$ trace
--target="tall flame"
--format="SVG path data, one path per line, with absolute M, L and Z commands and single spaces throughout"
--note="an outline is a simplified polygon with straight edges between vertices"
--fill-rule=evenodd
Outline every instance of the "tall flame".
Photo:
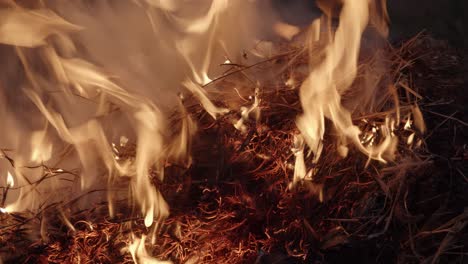
M 379 146 L 364 146 L 359 138 L 361 131 L 352 121 L 351 112 L 342 105 L 342 94 L 350 88 L 357 74 L 357 64 L 362 34 L 369 21 L 369 0 L 344 0 L 339 17 L 339 25 L 332 37 L 328 37 L 323 40 L 317 40 L 326 42 L 324 60 L 315 67 L 313 61 L 309 62 L 312 67 L 310 73 L 300 88 L 300 98 L 304 113 L 297 118 L 297 125 L 308 145 L 314 153 L 314 163 L 319 160 L 322 150 L 322 143 L 325 131 L 325 119 L 330 120 L 337 131 L 342 143 L 340 147 L 341 153 L 346 154 L 346 142 L 350 141 L 371 158 L 384 162 L 383 154 L 388 153 L 393 153 L 396 146 L 396 140 L 389 131 L 384 134 L 385 139 Z M 316 32 L 318 27 L 315 26 L 310 34 L 314 43 L 321 34 Z M 314 54 L 310 54 L 310 58 L 314 58 Z

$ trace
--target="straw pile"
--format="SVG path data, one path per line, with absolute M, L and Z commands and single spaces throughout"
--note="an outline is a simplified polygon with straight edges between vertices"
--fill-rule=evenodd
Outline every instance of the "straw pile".
M 419 34 L 395 48 L 387 47 L 382 51 L 391 63 L 385 78 L 376 83 L 382 86 L 381 103 L 370 113 L 357 113 L 354 119 L 364 133 L 371 131 L 375 124 L 382 123 L 398 103 L 402 117 L 415 115 L 414 105 L 418 104 L 427 123 L 427 131 L 424 135 L 415 125 L 404 128 L 405 118 L 394 132 L 400 139 L 395 161 L 387 164 L 369 162 L 366 156 L 351 148 L 346 158 L 341 158 L 337 153 L 331 130 L 324 140 L 324 151 L 317 165 L 307 164 L 309 168 L 314 166 L 316 173 L 313 178 L 290 188 L 294 163 L 293 140 L 296 133 L 295 117 L 301 112 L 297 87 L 303 77 L 299 69 L 308 58 L 300 49 L 291 48 L 277 57 L 250 67 L 236 65 L 222 78 L 216 81 L 219 87 L 239 87 L 236 105 L 248 107 L 253 103 L 254 91 L 256 87 L 262 115 L 259 121 L 245 121 L 246 131 L 242 133 L 234 128 L 233 122 L 239 118 L 239 113 L 232 112 L 215 121 L 191 97 L 184 100 L 185 109 L 200 126 L 192 145 L 193 162 L 190 167 L 168 163 L 165 182 L 155 182 L 171 206 L 171 215 L 155 232 L 155 243 L 145 245 L 149 255 L 176 263 L 340 263 L 354 260 L 363 263 L 438 263 L 460 263 L 466 261 L 468 249 L 468 199 L 465 194 L 468 184 L 466 161 L 468 154 L 463 138 L 466 134 L 462 100 L 456 93 L 463 83 L 462 60 L 447 44 Z M 0 214 L 0 248 L 5 260 L 14 263 L 124 263 L 133 261 L 127 249 L 131 236 L 152 233 L 144 227 L 142 217 L 127 208 L 111 219 L 107 215 L 105 202 L 86 210 L 69 212 L 68 218 L 75 230 L 71 231 L 64 220 L 64 215 L 56 213 L 54 206 L 44 209 L 48 214 L 48 241 L 39 240 L 38 228 L 45 214 Z M 287 83 L 290 74 L 279 74 L 270 82 L 260 85 L 249 81 L 249 71 L 265 71 L 279 66 L 295 76 L 295 83 Z M 135 149 L 129 145 L 119 150 L 123 158 L 130 158 Z M 360 72 L 373 65 L 370 58 L 362 60 Z M 233 107 L 225 95 L 215 104 Z M 120 208 L 128 207 L 122 200 Z M 71 204 L 57 206 L 72 208 Z M 173 116 L 176 121 L 180 113 Z

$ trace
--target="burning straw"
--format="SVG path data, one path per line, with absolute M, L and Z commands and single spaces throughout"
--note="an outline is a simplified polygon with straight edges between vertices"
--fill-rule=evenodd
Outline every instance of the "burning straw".
M 172 164 L 165 169 L 174 176 L 159 184 L 171 206 L 172 213 L 157 232 L 156 244 L 146 244 L 148 255 L 183 263 L 207 262 L 220 263 L 253 262 L 268 259 L 288 261 L 299 260 L 320 260 L 322 252 L 360 240 L 374 241 L 391 235 L 395 218 L 410 217 L 404 202 L 408 197 L 409 184 L 422 175 L 429 162 L 423 149 L 417 147 L 421 134 L 411 125 L 415 101 L 423 97 L 407 85 L 402 85 L 395 92 L 396 82 L 387 91 L 390 95 L 397 92 L 402 117 L 400 128 L 394 132 L 407 140 L 401 140 L 395 162 L 386 166 L 372 163 L 366 167 L 367 158 L 354 152 L 343 159 L 337 154 L 332 140 L 324 140 L 324 154 L 319 163 L 313 165 L 316 172 L 313 178 L 303 180 L 293 189 L 289 188 L 294 171 L 294 136 L 297 132 L 293 119 L 300 111 L 297 89 L 288 85 L 288 76 L 284 75 L 275 80 L 277 88 L 259 92 L 258 97 L 262 117 L 257 120 L 247 120 L 245 132 L 234 129 L 233 123 L 238 117 L 236 112 L 213 122 L 199 104 L 190 104 L 190 99 L 184 101 L 187 109 L 200 124 L 200 131 L 194 146 L 194 165 L 188 169 Z M 2 229 L 4 248 L 16 254 L 30 254 L 22 260 L 28 262 L 37 258 L 57 263 L 96 261 L 109 263 L 131 261 L 128 254 L 120 250 L 126 247 L 130 232 L 144 232 L 143 219 L 138 217 L 129 219 L 122 215 L 112 219 L 104 217 L 106 206 L 103 202 L 94 207 L 68 216 L 75 230 L 68 233 L 62 221 L 54 216 L 49 216 L 48 241 L 43 245 L 29 242 L 34 231 L 29 223 L 45 221 L 46 214 L 42 213 L 32 218 L 24 214 L 3 214 Z M 386 49 L 392 62 L 390 74 L 398 77 L 403 66 L 413 62 L 414 57 L 401 57 L 419 51 L 427 39 L 417 37 L 402 45 L 400 49 Z M 388 111 L 353 117 L 364 132 L 372 133 L 375 123 L 383 122 Z M 295 51 L 264 63 L 271 64 L 294 61 L 290 68 L 298 67 L 304 55 Z M 219 81 L 226 87 L 245 79 L 238 73 Z M 122 159 L 129 158 L 134 154 L 132 146 L 118 147 Z M 429 234 L 421 233 L 409 241 L 409 247 L 414 247 L 414 240 Z M 410 70 L 407 77 L 397 80 L 403 84 L 413 77 Z M 447 227 L 462 223 L 459 218 L 447 223 Z M 254 93 L 250 99 L 246 99 L 245 106 L 249 107 L 254 101 Z M 305 146 L 300 151 L 307 153 Z M 395 100 L 391 95 L 387 100 Z
M 404 262 L 421 261 L 434 263 L 443 258 L 460 260 L 464 253 L 454 253 L 466 239 L 462 234 L 468 219 L 466 210 L 446 213 L 446 217 L 432 217 L 426 222 L 412 212 L 416 205 L 438 197 L 412 196 L 416 183 L 425 177 L 435 158 L 427 149 L 428 136 L 434 131 L 425 127 L 422 109 L 435 105 L 416 84 L 419 74 L 416 64 L 429 68 L 433 74 L 439 72 L 440 61 L 426 60 L 435 54 L 443 58 L 454 57 L 430 46 L 432 39 L 420 35 L 394 48 L 382 41 L 376 50 L 373 42 L 359 42 L 368 16 L 377 34 L 386 34 L 381 21 L 368 12 L 364 1 L 357 1 L 342 10 L 342 21 L 348 21 L 353 12 L 363 12 L 360 24 L 345 23 L 332 36 L 316 39 L 331 20 L 312 25 L 307 47 L 300 41 L 279 45 L 275 55 L 251 64 L 229 58 L 219 67 L 226 70 L 213 80 L 208 78 L 205 59 L 199 71 L 193 64 L 185 45 L 178 47 L 192 71 L 193 80 L 182 82 L 186 90 L 177 97 L 175 110 L 171 109 L 167 122 L 162 122 L 163 111 L 144 98 L 130 93 L 92 65 L 76 61 L 64 61 L 65 68 L 76 80 L 59 80 L 86 90 L 81 96 L 88 96 L 93 82 L 125 110 L 111 108 L 101 112 L 102 118 L 122 110 L 135 125 L 139 140 L 134 142 L 122 136 L 119 143 L 104 147 L 92 158 L 101 159 L 107 171 L 130 178 L 109 177 L 109 187 L 85 192 L 73 198 L 39 204 L 35 210 L 16 212 L 4 204 L 10 191 L 17 186 L 11 173 L 3 190 L 0 237 L 4 257 L 6 261 L 66 263 L 85 262 L 120 263 L 250 263 L 335 262 L 344 260 L 337 255 L 348 250 L 357 250 L 366 256 L 367 262 L 381 261 L 383 257 Z M 1 157 L 30 185 L 30 192 L 40 193 L 38 187 L 47 179 L 77 180 L 83 175 L 77 170 L 67 170 L 42 163 L 28 169 L 40 169 L 41 175 L 32 182 L 20 169 L 28 168 L 12 159 L 9 149 L 2 149 Z M 33 93 L 28 94 L 68 144 L 76 146 L 82 163 L 93 164 L 87 155 L 89 148 L 86 137 L 77 138 L 52 109 Z M 104 124 L 94 121 L 87 128 L 95 132 L 90 139 L 102 144 Z M 93 206 L 82 206 L 83 201 L 101 193 L 110 193 L 108 201 L 95 200 Z M 206 16 L 214 21 L 226 6 L 213 4 Z M 200 21 L 188 31 L 202 31 L 211 25 Z M 467 126 L 461 119 L 431 111 L 459 124 Z M 79 30 L 62 21 L 59 25 L 71 30 Z M 157 138 L 157 144 L 150 146 L 144 140 Z M 92 77 L 82 80 L 83 68 Z M 29 66 L 26 55 L 20 59 L 25 67 Z M 127 190 L 133 199 L 121 198 Z M 439 82 L 450 78 L 438 75 Z M 451 66 L 461 63 L 453 58 Z M 384 247 L 392 247 L 393 253 Z

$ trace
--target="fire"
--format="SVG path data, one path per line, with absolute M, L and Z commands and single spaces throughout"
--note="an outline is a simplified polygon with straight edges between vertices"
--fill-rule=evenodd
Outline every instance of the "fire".
M 133 260 L 136 264 L 140 263 L 143 264 L 170 264 L 173 262 L 167 261 L 161 261 L 157 259 L 150 256 L 147 251 L 145 246 L 146 236 L 144 235 L 143 234 L 141 238 L 135 238 L 131 240 L 133 241 L 129 244 L 128 249 L 130 252 L 132 256 Z
M 14 187 L 14 185 L 15 185 L 13 176 L 8 170 L 7 172 L 6 187 L 3 192 L 2 206 L 4 206 L 5 200 L 7 195 L 10 188 Z M 0 207 L 0 213 L 7 213 L 9 212 L 8 208 L 4 207 Z
M 234 127 L 242 132 L 247 132 L 247 124 L 251 121 L 255 124 L 261 120 L 261 105 L 260 82 L 254 82 L 256 86 L 249 106 L 233 109 L 213 103 L 214 92 L 218 89 L 214 76 L 223 76 L 217 65 L 242 67 L 232 62 L 256 63 L 273 50 L 244 52 L 259 46 L 261 36 L 251 27 L 260 21 L 253 15 L 246 15 L 247 20 L 239 23 L 239 14 L 258 14 L 254 1 L 234 1 L 220 0 L 204 1 L 207 5 L 204 13 L 185 1 L 153 0 L 141 0 L 110 4 L 106 2 L 97 3 L 92 12 L 80 1 L 62 2 L 49 7 L 41 2 L 31 10 L 9 1 L 9 8 L 0 10 L 0 43 L 9 46 L 11 64 L 18 67 L 17 87 L 31 114 L 27 121 L 13 109 L 0 109 L 4 123 L 14 131 L 10 136 L 9 148 L 14 149 L 17 185 L 22 187 L 18 191 L 16 200 L 0 210 L 4 212 L 27 210 L 36 210 L 45 203 L 63 202 L 64 197 L 56 194 L 57 190 L 73 190 L 72 196 L 79 196 L 79 190 L 88 190 L 100 187 L 108 189 L 109 212 L 113 217 L 119 209 L 113 202 L 118 196 L 113 184 L 124 181 L 128 187 L 130 204 L 137 207 L 146 227 L 156 230 L 161 222 L 170 215 L 170 208 L 154 181 L 164 181 L 166 165 L 174 161 L 188 167 L 191 163 L 190 145 L 198 126 L 182 103 L 184 95 L 193 96 L 214 120 L 235 111 L 241 117 L 233 122 Z M 353 145 L 372 160 L 386 162 L 393 159 L 398 141 L 394 131 L 399 124 L 399 117 L 388 115 L 383 123 L 375 126 L 370 133 L 363 133 L 353 121 L 353 111 L 343 104 L 343 95 L 350 91 L 357 76 L 362 34 L 371 22 L 385 35 L 387 25 L 377 18 L 368 0 L 343 0 L 337 29 L 330 25 L 335 8 L 321 5 L 325 16 L 311 23 L 307 38 L 309 61 L 305 80 L 301 83 L 292 75 L 285 84 L 293 89 L 298 86 L 303 113 L 298 116 L 296 122 L 299 133 L 295 134 L 292 149 L 295 161 L 290 189 L 303 181 L 312 179 L 315 171 L 305 165 L 319 163 L 323 148 L 324 137 L 331 128 L 337 133 L 337 152 L 346 157 L 349 145 Z M 152 258 L 145 248 L 146 235 L 132 238 L 128 248 L 135 262 L 146 263 L 165 263 Z M 290 42 L 301 34 L 298 27 L 279 21 L 268 27 L 271 32 Z M 412 114 L 414 126 L 423 134 L 425 127 L 420 110 L 415 106 Z M 130 158 L 124 156 L 120 151 L 135 143 L 135 156 Z M 10 188 L 16 184 L 9 171 L 6 184 Z M 61 215 L 70 230 L 76 230 L 62 211 Z M 1 103 L 8 102 L 10 95 L 0 94 Z M 367 93 L 375 95 L 375 87 L 365 87 Z M 181 117 L 175 121 L 170 117 L 174 111 Z M 41 178 L 44 171 L 57 177 Z M 410 145 L 414 139 L 413 133 L 406 141 Z M 323 54 L 323 60 L 317 62 L 317 54 Z M 409 117 L 403 128 L 410 129 Z M 46 182 L 38 187 L 30 182 Z M 37 168 L 34 172 L 26 172 L 26 168 Z M 274 47 L 272 43 L 263 42 L 266 47 Z M 322 191 L 318 189 L 319 199 L 323 200 Z
M 7 174 L 7 187 L 12 188 L 10 187 L 14 187 L 14 179 L 11 173 L 9 171 Z
M 259 106 L 260 102 L 259 95 L 259 90 L 260 89 L 256 88 L 254 97 L 254 101 L 252 105 L 248 108 L 245 107 L 241 107 L 240 111 L 241 115 L 241 118 L 235 122 L 234 123 L 234 127 L 244 133 L 245 133 L 247 129 L 245 124 L 243 123 L 249 120 L 250 115 L 254 116 L 255 121 L 259 121 L 260 117 L 260 110 Z
M 307 78 L 303 83 L 300 89 L 300 97 L 304 112 L 297 120 L 297 125 L 308 145 L 314 153 L 314 162 L 318 162 L 322 149 L 322 142 L 325 131 L 325 119 L 331 120 L 343 143 L 340 148 L 346 148 L 346 142 L 351 141 L 363 152 L 371 158 L 385 162 L 382 156 L 385 152 L 394 153 L 395 139 L 389 133 L 385 133 L 385 140 L 378 146 L 365 147 L 359 138 L 361 132 L 357 126 L 353 124 L 351 114 L 341 103 L 341 95 L 349 89 L 357 74 L 357 60 L 360 49 L 361 36 L 369 21 L 369 2 L 364 0 L 357 1 L 344 1 L 340 16 L 340 24 L 330 39 L 326 39 L 325 58 L 318 66 L 312 68 Z M 320 35 L 320 33 L 312 32 L 312 36 Z

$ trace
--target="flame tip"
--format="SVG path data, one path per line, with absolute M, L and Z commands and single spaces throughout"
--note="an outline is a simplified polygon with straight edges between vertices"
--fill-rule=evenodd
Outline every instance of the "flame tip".
M 14 179 L 12 174 L 8 171 L 7 174 L 7 186 L 10 188 L 14 186 Z

